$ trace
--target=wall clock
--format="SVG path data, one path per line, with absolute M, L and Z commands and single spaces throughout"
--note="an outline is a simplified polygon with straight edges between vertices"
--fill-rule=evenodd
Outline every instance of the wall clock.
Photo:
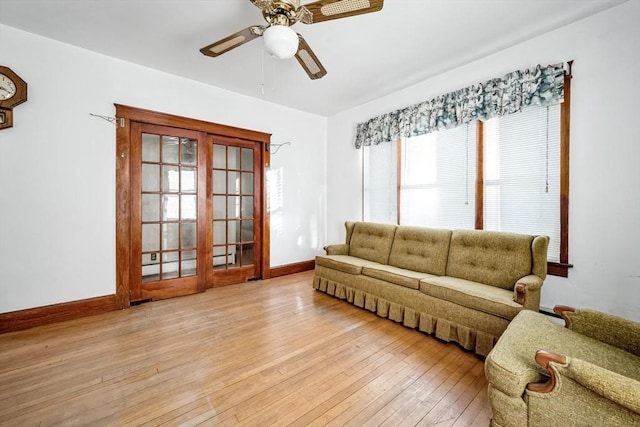
M 0 129 L 8 128 L 13 126 L 13 108 L 27 100 L 27 83 L 9 68 L 4 66 L 0 66 Z

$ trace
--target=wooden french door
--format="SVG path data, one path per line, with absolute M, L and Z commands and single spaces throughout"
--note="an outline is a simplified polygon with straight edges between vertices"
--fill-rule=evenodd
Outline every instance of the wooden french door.
M 206 134 L 189 130 L 138 123 L 132 125 L 132 139 L 131 156 L 132 164 L 131 185 L 132 203 L 131 218 L 132 242 L 132 298 L 137 299 L 159 299 L 195 293 L 205 289 L 206 281 L 206 203 L 207 157 Z
M 262 232 L 261 224 L 262 206 L 262 151 L 260 146 L 252 142 L 210 135 L 209 142 L 211 157 L 210 171 L 211 185 L 211 199 L 212 215 L 211 219 L 212 265 L 208 282 L 216 286 L 242 282 L 251 279 L 260 277 Z
M 169 298 L 203 291 L 207 288 L 243 282 L 253 278 L 269 278 L 269 259 L 268 216 L 265 205 L 265 172 L 269 164 L 268 134 L 116 105 L 118 117 L 117 208 L 116 266 L 117 278 L 116 299 L 119 307 L 124 308 L 133 302 Z

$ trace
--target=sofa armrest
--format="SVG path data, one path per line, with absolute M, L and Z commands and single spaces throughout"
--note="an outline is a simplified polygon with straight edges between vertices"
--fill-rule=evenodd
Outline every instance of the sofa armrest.
M 523 305 L 524 309 L 529 309 L 535 311 L 539 311 L 540 299 L 540 291 L 543 283 L 543 279 L 535 275 L 528 275 L 518 280 L 514 288 L 514 299 L 517 303 Z
M 538 364 L 548 371 L 549 379 L 546 383 L 532 383 L 527 386 L 528 392 L 544 394 L 548 393 L 555 394 L 569 393 L 572 391 L 564 389 L 563 384 L 567 379 L 572 380 L 577 387 L 577 393 L 581 395 L 580 390 L 592 392 L 599 396 L 640 415 L 640 381 L 630 378 L 577 358 L 568 357 L 541 350 L 536 353 L 535 359 Z M 586 403 L 588 404 L 588 393 L 584 393 Z
M 333 244 L 335 245 L 330 245 L 326 246 L 323 248 L 325 251 L 327 255 L 348 255 L 349 253 L 349 245 L 347 244 Z
M 609 314 L 587 309 L 576 309 L 566 306 L 556 306 L 553 311 L 565 320 L 565 327 L 566 327 L 578 333 L 622 349 L 640 357 L 640 323 Z

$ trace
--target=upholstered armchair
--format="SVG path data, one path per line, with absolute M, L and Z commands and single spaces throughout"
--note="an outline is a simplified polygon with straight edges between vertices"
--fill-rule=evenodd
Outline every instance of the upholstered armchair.
M 640 323 L 592 310 L 579 310 L 558 305 L 553 311 L 565 320 L 565 327 L 538 313 L 525 309 L 515 317 L 486 359 L 485 370 L 489 383 L 489 397 L 493 413 L 492 425 L 500 427 L 523 426 L 640 426 Z

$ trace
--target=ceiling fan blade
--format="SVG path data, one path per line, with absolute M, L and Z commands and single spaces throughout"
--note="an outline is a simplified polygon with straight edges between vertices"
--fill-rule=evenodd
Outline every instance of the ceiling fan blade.
M 312 22 L 306 22 L 302 20 L 299 22 L 310 23 L 315 23 L 357 15 L 380 11 L 383 7 L 383 0 L 319 0 L 302 6 L 307 9 L 312 15 Z
M 319 79 L 326 75 L 327 71 L 318 59 L 304 39 L 300 34 L 298 34 L 299 42 L 298 50 L 295 56 L 302 67 L 312 80 Z
M 208 56 L 216 57 L 250 41 L 261 36 L 265 28 L 264 26 L 251 26 L 229 36 L 215 42 L 200 49 L 201 53 Z

